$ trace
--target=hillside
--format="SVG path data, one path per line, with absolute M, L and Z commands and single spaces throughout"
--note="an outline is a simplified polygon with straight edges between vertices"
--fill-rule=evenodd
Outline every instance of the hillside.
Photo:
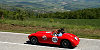
M 34 10 L 48 11 L 55 11 L 53 12 L 58 11 L 62 12 L 65 11 L 69 10 L 67 11 L 72 10 L 77 10 L 87 8 L 95 8 L 100 6 L 100 0 L 1 0 L 0 3 L 1 4 L 5 4 L 11 6 L 17 7 L 20 8 L 18 7 L 23 8 L 28 8 L 26 9 L 30 8 Z M 1 6 L 0 5 L 0 7 L 1 7 Z
M 32 11 L 20 9 L 18 8 L 12 8 L 12 10 L 0 9 L 0 18 L 4 17 L 4 18 L 8 19 L 19 20 L 23 20 L 21 21 L 35 18 L 53 18 L 66 19 L 100 19 L 100 8 L 96 8 L 86 9 L 74 11 L 61 12 L 49 13 L 37 13 Z M 51 21 L 52 21 L 52 20 L 51 19 Z

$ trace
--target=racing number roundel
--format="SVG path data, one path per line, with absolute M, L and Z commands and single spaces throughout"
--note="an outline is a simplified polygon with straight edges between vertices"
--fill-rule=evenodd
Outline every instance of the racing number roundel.
M 58 40 L 58 38 L 56 37 L 52 37 L 52 40 L 55 44 Z

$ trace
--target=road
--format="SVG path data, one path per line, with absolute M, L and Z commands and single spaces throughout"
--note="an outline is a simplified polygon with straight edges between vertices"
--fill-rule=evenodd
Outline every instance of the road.
M 51 45 L 43 44 L 35 45 L 31 45 L 29 42 L 27 37 L 29 34 L 18 33 L 4 32 L 0 32 L 0 50 L 100 50 L 100 40 L 98 39 L 88 39 L 80 38 L 80 42 L 78 46 L 73 49 L 63 48 L 58 47 L 60 46 Z

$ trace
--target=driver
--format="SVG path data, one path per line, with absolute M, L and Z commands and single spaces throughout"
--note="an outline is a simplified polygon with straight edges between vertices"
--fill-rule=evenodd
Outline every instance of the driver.
M 64 32 L 64 28 L 62 28 L 60 29 L 62 34 L 66 33 Z
M 62 29 L 54 30 L 53 32 L 53 36 L 62 36 L 65 32 L 64 33 L 64 28 L 60 28 Z
M 58 30 L 57 35 L 58 36 L 62 36 L 61 30 Z

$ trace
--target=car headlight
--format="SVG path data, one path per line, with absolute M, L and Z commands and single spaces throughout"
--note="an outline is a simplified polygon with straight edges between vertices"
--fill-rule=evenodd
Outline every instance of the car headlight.
M 78 40 L 77 37 L 74 37 L 75 40 Z

